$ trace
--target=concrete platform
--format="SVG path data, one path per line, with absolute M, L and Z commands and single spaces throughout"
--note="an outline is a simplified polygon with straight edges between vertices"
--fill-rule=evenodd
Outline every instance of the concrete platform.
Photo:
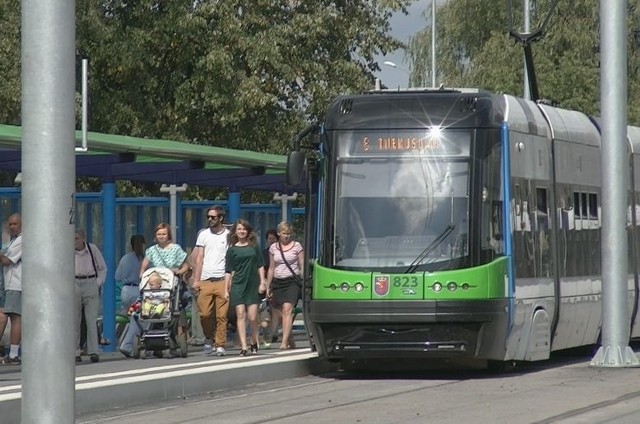
M 311 352 L 306 341 L 301 339 L 304 335 L 299 334 L 295 337 L 298 349 L 282 351 L 276 348 L 259 350 L 258 355 L 239 357 L 239 348 L 230 348 L 225 357 L 203 355 L 201 347 L 191 347 L 188 358 L 170 358 L 128 359 L 119 353 L 102 353 L 100 363 L 90 363 L 86 357 L 82 364 L 76 365 L 76 413 L 80 414 L 141 404 L 152 401 L 176 399 L 217 390 L 238 387 L 251 383 L 288 379 L 331 370 L 331 366 L 318 360 L 316 354 Z M 21 366 L 3 364 L 0 368 L 0 424 L 20 423 L 21 397 Z

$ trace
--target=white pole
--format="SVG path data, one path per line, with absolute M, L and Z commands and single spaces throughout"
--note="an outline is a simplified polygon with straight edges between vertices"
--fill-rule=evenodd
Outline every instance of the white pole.
M 297 199 L 297 193 L 293 193 L 293 195 L 289 196 L 285 194 L 281 195 L 278 193 L 276 193 L 273 198 L 274 201 L 280 201 L 281 203 L 281 209 L 282 221 L 288 221 L 288 201 L 293 200 Z
M 602 237 L 601 241 L 602 263 L 602 341 L 601 346 L 591 362 L 591 366 L 608 367 L 639 367 L 640 363 L 634 352 L 629 345 L 629 316 L 627 307 L 629 282 L 627 253 L 628 245 L 625 225 L 627 206 L 628 174 L 627 165 L 627 78 L 627 15 L 626 0 L 600 0 L 600 43 L 601 65 L 601 79 L 600 84 L 602 119 Z
M 432 0 L 432 40 L 431 38 L 432 44 L 431 48 L 432 54 L 431 62 L 432 74 L 432 87 L 436 87 L 436 46 L 435 39 L 436 35 L 435 26 L 436 26 L 435 15 L 436 1 Z
M 524 32 L 528 34 L 530 33 L 530 5 L 529 0 L 524 0 Z M 531 95 L 530 91 L 529 84 L 528 72 L 526 64 L 526 59 L 523 59 L 524 65 L 524 98 L 529 100 L 531 99 Z
M 188 185 L 184 184 L 180 187 L 178 187 L 174 184 L 168 185 L 164 184 L 160 187 L 160 191 L 164 193 L 169 193 L 170 199 L 170 222 L 172 239 L 175 243 L 177 234 L 177 192 L 186 192 Z
M 75 133 L 74 95 L 75 91 L 75 2 L 71 0 L 48 2 L 33 0 L 22 0 L 21 72 L 22 78 L 22 226 L 24 230 L 22 257 L 22 343 L 22 402 L 16 404 L 21 413 L 20 423 L 34 424 L 73 423 L 75 414 L 74 380 L 75 376 L 74 316 L 74 227 L 75 161 L 74 157 Z M 55 237 L 42 237 L 54 231 Z M 0 421 L 7 422 L 8 418 L 3 416 Z

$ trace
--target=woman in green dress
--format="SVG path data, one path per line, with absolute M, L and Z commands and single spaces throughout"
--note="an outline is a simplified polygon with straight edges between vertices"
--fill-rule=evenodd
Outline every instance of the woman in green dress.
M 235 308 L 237 323 L 237 329 L 241 344 L 240 356 L 246 356 L 248 351 L 246 332 L 246 321 L 249 321 L 251 333 L 251 341 L 250 350 L 252 354 L 256 354 L 258 350 L 258 306 L 260 302 L 259 292 L 266 290 L 266 283 L 262 251 L 259 248 L 255 231 L 249 222 L 243 219 L 239 219 L 234 224 L 230 232 L 229 247 L 226 254 L 225 275 L 226 292 L 230 302 L 230 306 Z

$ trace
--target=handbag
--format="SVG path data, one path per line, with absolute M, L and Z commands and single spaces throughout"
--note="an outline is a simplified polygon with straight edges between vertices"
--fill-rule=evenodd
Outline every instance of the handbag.
M 280 243 L 278 243 L 278 250 L 279 250 L 284 263 L 287 267 L 291 273 L 296 282 L 296 284 L 300 287 L 302 287 L 302 279 L 299 275 L 295 273 L 290 265 L 286 259 L 283 252 L 282 247 Z

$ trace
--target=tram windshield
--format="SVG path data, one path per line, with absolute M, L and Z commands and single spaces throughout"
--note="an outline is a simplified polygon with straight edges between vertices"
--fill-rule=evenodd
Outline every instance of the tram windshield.
M 469 209 L 469 166 L 468 147 L 453 157 L 442 155 L 410 154 L 376 155 L 372 157 L 347 154 L 337 159 L 336 198 L 334 218 L 335 240 L 333 251 L 333 262 L 335 266 L 351 269 L 376 270 L 386 269 L 401 272 L 412 270 L 445 269 L 452 260 L 468 255 Z

